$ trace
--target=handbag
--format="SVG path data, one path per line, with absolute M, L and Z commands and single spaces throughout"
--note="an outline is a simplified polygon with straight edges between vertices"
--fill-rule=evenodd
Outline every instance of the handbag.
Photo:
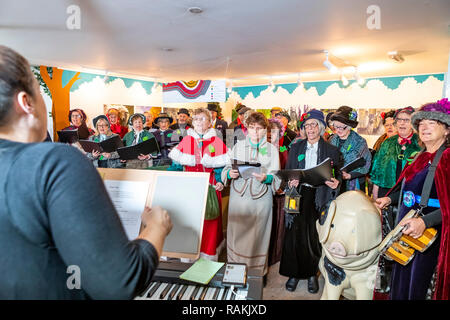
M 220 209 L 218 200 L 215 188 L 209 184 L 208 189 L 207 200 L 206 205 L 205 216 L 205 220 L 212 220 L 217 218 L 220 214 Z

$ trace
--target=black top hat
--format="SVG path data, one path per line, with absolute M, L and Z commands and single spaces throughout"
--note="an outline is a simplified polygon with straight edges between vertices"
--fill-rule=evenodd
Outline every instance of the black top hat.
M 218 111 L 218 107 L 217 105 L 212 103 L 208 103 L 207 109 L 210 111 L 213 111 L 217 113 L 220 111 Z
M 237 111 L 239 115 L 241 115 L 250 110 L 252 110 L 252 109 L 245 106 L 241 108 Z
M 166 113 L 160 113 L 157 118 L 155 118 L 154 122 L 157 123 L 158 123 L 159 120 L 164 119 L 168 119 L 170 124 L 171 123 L 173 122 L 173 118 L 171 117 Z
M 181 108 L 178 112 L 177 114 L 187 114 L 185 115 L 190 116 L 188 109 L 185 108 Z
M 356 128 L 358 124 L 357 117 L 357 111 L 348 106 L 341 106 L 334 112 L 330 118 L 331 121 L 338 121 L 352 127 L 352 128 Z

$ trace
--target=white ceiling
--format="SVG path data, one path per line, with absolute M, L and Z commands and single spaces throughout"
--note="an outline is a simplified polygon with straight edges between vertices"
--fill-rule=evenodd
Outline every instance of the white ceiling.
M 325 57 L 323 50 L 328 49 L 332 55 L 331 61 L 340 67 L 349 64 L 359 66 L 361 75 L 366 77 L 446 72 L 449 60 L 450 38 L 450 0 L 221 0 L 113 0 L 58 0 L 0 0 L 0 43 L 12 47 L 27 57 L 32 64 L 42 64 L 77 70 L 99 69 L 122 75 L 150 77 L 160 81 L 233 78 L 233 85 L 267 84 L 270 75 L 276 83 L 296 81 L 296 73 L 301 72 L 304 81 L 339 79 L 338 75 L 327 72 L 322 63 Z M 67 7 L 75 3 L 81 8 L 81 30 L 70 30 L 66 27 Z M 367 21 L 372 16 L 365 11 L 372 3 L 380 7 L 381 30 L 368 30 Z M 388 58 L 387 51 L 397 50 L 404 55 L 405 61 L 399 64 Z M 186 10 L 193 6 L 201 7 L 204 11 L 196 16 Z M 170 47 L 174 51 L 167 52 L 162 49 Z

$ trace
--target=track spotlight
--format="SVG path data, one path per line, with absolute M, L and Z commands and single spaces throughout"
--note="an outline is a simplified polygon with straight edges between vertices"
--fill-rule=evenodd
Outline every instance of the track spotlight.
M 329 61 L 329 55 L 328 50 L 325 50 L 324 52 L 326 56 L 326 60 L 323 63 L 324 66 L 332 73 L 336 73 L 338 72 L 338 68 L 333 64 Z
M 403 55 L 402 55 L 396 51 L 392 51 L 388 52 L 388 57 L 399 63 L 401 63 L 405 60 L 404 59 Z

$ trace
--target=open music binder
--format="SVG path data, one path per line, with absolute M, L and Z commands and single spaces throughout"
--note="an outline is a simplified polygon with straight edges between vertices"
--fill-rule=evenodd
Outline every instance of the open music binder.
M 330 181 L 332 177 L 331 158 L 327 158 L 316 166 L 309 169 L 292 169 L 280 170 L 275 173 L 281 179 L 286 181 L 291 180 L 299 180 L 301 184 L 307 184 L 315 187 L 318 186 L 323 185 L 326 181 Z
M 101 142 L 97 142 L 88 140 L 79 140 L 79 142 L 82 147 L 86 152 L 90 153 L 95 150 L 100 152 L 104 152 L 109 153 L 116 151 L 118 148 L 123 147 L 123 143 L 120 137 L 120 136 L 116 135 L 112 137 Z
M 134 239 L 138 236 L 141 226 L 141 215 L 145 206 L 151 207 L 160 206 L 168 211 L 173 224 L 172 230 L 165 240 L 162 255 L 169 258 L 186 258 L 195 260 L 199 258 L 202 238 L 209 182 L 209 173 L 201 172 L 183 172 L 109 168 L 97 168 L 102 179 L 121 220 L 123 226 L 130 240 Z
M 155 153 L 159 153 L 159 147 L 156 138 L 153 137 L 149 139 L 133 146 L 121 147 L 117 149 L 117 151 L 120 157 L 120 159 L 125 160 L 130 160 L 137 159 L 140 154 L 144 154 L 145 155 Z
M 348 173 L 353 171 L 358 168 L 362 167 L 366 164 L 366 160 L 363 158 L 361 157 L 349 163 L 340 169 L 340 171 L 344 171 Z
M 261 174 L 261 163 L 256 163 L 244 162 L 234 159 L 232 161 L 232 169 L 238 170 L 241 177 L 245 180 L 253 177 L 253 173 Z
M 73 129 L 75 130 L 65 130 L 57 131 L 58 136 L 59 138 L 59 142 L 64 143 L 69 143 L 71 144 L 76 142 L 79 140 L 78 129 Z

